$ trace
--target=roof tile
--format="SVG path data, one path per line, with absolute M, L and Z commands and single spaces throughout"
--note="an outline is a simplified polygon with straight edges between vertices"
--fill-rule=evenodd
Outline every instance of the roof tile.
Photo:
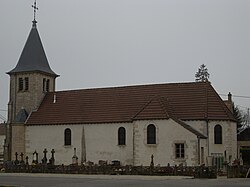
M 221 99 L 209 82 L 192 82 L 190 83 L 181 83 L 159 84 L 145 85 L 89 89 L 77 90 L 61 91 L 53 93 L 47 93 L 38 110 L 32 113 L 27 121 L 28 125 L 37 124 L 62 124 L 85 123 L 98 123 L 121 122 L 129 122 L 135 119 L 150 119 L 169 118 L 170 115 L 181 120 L 201 120 L 205 119 L 222 120 L 235 120 L 232 114 Z M 54 93 L 56 97 L 56 101 L 54 104 Z

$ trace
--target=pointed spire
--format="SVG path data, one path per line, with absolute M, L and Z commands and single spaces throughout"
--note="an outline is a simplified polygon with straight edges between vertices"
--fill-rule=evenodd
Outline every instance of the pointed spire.
M 15 68 L 6 74 L 13 74 L 21 72 L 29 72 L 33 71 L 42 72 L 57 77 L 58 75 L 54 72 L 51 69 L 48 62 L 42 43 L 38 32 L 36 22 L 37 24 L 36 17 L 36 10 L 38 10 L 38 8 L 35 0 L 34 5 L 31 6 L 34 8 L 34 19 L 32 22 L 32 28 L 22 52 L 17 64 Z

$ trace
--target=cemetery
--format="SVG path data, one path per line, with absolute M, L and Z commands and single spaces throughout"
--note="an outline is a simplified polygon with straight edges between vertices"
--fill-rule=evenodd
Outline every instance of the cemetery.
M 33 158 L 24 157 L 24 153 L 15 153 L 16 158 L 14 161 L 6 162 L 0 166 L 0 171 L 8 173 L 44 173 L 67 174 L 84 174 L 117 175 L 144 175 L 167 176 L 192 176 L 195 178 L 217 178 L 217 176 L 226 176 L 230 178 L 249 177 L 249 166 L 240 166 L 238 161 L 231 165 L 225 165 L 223 170 L 219 170 L 214 166 L 207 166 L 203 165 L 199 166 L 188 166 L 180 165 L 170 166 L 170 163 L 166 166 L 154 166 L 154 157 L 155 156 L 151 155 L 151 159 L 150 166 L 132 166 L 130 165 L 122 166 L 118 160 L 114 160 L 111 164 L 106 163 L 108 161 L 100 160 L 98 164 L 94 164 L 93 162 L 89 161 L 85 163 L 78 163 L 78 157 L 74 154 L 72 157 L 72 164 L 68 165 L 55 165 L 55 152 L 53 148 L 50 152 L 51 154 L 51 158 L 47 158 L 48 150 L 45 148 L 42 155 L 38 155 L 38 154 L 35 150 L 33 154 Z M 41 156 L 40 161 L 38 159 Z

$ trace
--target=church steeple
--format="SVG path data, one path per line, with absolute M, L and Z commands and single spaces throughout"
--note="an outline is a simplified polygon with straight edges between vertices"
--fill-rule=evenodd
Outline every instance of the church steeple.
M 14 74 L 24 72 L 39 72 L 51 75 L 56 77 L 58 76 L 50 67 L 43 47 L 37 28 L 36 14 L 36 10 L 38 10 L 38 8 L 35 0 L 34 5 L 31 6 L 34 8 L 34 19 L 32 22 L 32 28 L 22 52 L 17 64 L 15 68 L 9 72 L 7 73 L 10 74 Z
M 25 137 L 24 130 L 25 126 L 24 125 L 28 117 L 32 111 L 37 110 L 47 92 L 55 92 L 55 87 L 56 79 L 59 75 L 56 74 L 50 67 L 43 47 L 42 42 L 37 29 L 36 12 L 38 9 L 35 2 L 33 6 L 34 10 L 34 18 L 32 22 L 32 27 L 20 57 L 15 68 L 6 73 L 10 75 L 10 88 L 8 108 L 8 127 L 9 131 L 6 143 L 8 147 L 8 159 L 10 160 L 15 158 L 14 152 L 25 152 L 24 146 L 24 142 Z
M 59 76 L 51 69 L 47 59 L 37 27 L 36 14 L 37 6 L 35 1 L 33 6 L 34 10 L 34 18 L 32 22 L 32 27 L 20 57 L 17 64 L 15 68 L 6 73 L 10 75 L 10 96 L 9 105 L 8 122 L 18 122 L 18 115 L 20 111 L 26 111 L 28 115 L 34 110 L 36 110 L 41 102 L 44 96 L 48 92 L 55 92 L 55 79 Z

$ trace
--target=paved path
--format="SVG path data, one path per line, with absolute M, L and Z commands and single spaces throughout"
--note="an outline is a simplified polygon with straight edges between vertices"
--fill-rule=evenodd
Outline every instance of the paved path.
M 72 174 L 70 175 L 62 174 L 13 174 L 0 173 L 0 185 L 12 185 L 24 187 L 78 187 L 82 186 L 87 187 L 189 187 L 187 186 L 196 187 L 250 187 L 250 179 L 227 179 L 223 178 L 217 179 L 193 179 L 189 177 L 171 176 L 143 176 L 113 175 L 84 175 Z

